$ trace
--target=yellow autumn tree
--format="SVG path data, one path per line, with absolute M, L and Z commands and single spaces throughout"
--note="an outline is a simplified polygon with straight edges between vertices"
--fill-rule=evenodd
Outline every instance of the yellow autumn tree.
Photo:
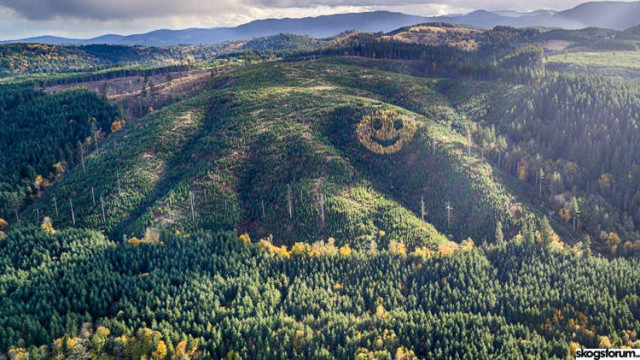
M 63 176 L 66 171 L 66 169 L 65 165 L 61 162 L 60 161 L 52 165 L 54 168 L 56 172 L 56 177 L 59 178 Z
M 473 249 L 475 244 L 471 238 L 469 238 L 461 242 L 461 249 L 464 251 L 469 251 Z
M 44 190 L 48 188 L 51 185 L 49 181 L 41 175 L 37 175 L 35 179 L 34 184 L 36 187 L 38 191 Z
M 164 341 L 160 340 L 157 345 L 155 351 L 152 352 L 151 355 L 154 360 L 162 360 L 166 358 L 167 354 L 167 347 Z
M 266 252 L 276 256 L 282 259 L 290 259 L 291 254 L 284 245 L 280 247 L 276 246 L 272 243 L 273 240 L 271 236 L 260 240 L 259 244 L 262 250 Z
M 411 252 L 411 256 L 418 259 L 423 261 L 428 259 L 432 257 L 433 253 L 429 248 L 425 247 L 416 247 L 412 253 Z
M 127 243 L 130 245 L 134 245 L 134 246 L 139 244 L 140 242 L 140 238 L 139 240 L 136 236 L 132 236 L 134 237 L 128 239 Z
M 5 220 L 1 218 L 0 219 L 0 231 L 3 231 L 7 229 L 9 225 L 9 223 Z
M 187 349 L 187 342 L 186 340 L 182 340 L 175 346 L 174 355 L 172 356 L 172 360 L 179 360 L 190 359 L 190 357 L 194 354 L 197 349 L 197 344 L 193 344 L 196 345 L 191 349 Z M 232 359 L 236 359 L 240 357 L 232 357 Z M 234 353 L 237 354 L 237 352 Z
M 571 354 L 575 356 L 577 350 L 581 348 L 580 344 L 572 341 L 571 343 L 570 341 L 569 347 Z
M 448 257 L 454 255 L 458 249 L 458 245 L 455 243 L 451 241 L 447 241 L 442 243 L 438 245 L 438 249 L 436 253 L 437 258 L 438 257 Z
M 601 336 L 599 340 L 599 348 L 611 348 L 612 346 L 610 338 L 607 336 Z
M 403 256 L 401 257 L 405 257 L 407 256 L 407 252 L 406 247 L 404 244 L 394 240 L 391 240 L 388 248 L 390 253 L 396 255 Z
M 611 246 L 620 244 L 622 240 L 621 239 L 618 234 L 614 232 L 610 232 L 607 236 L 606 243 L 607 245 Z
M 111 132 L 115 132 L 120 131 L 123 127 L 123 122 L 120 120 L 115 120 L 111 125 Z
M 97 330 L 96 328 L 96 333 L 101 335 L 102 336 L 106 338 L 107 337 L 110 335 L 110 330 L 107 328 L 103 326 L 98 326 Z
M 410 350 L 403 346 L 397 348 L 395 355 L 394 360 L 416 360 L 418 359 L 414 352 Z
M 248 233 L 244 233 L 246 234 L 241 234 L 239 237 L 239 241 L 245 244 L 247 244 L 251 243 L 251 239 Z
M 160 243 L 160 230 L 156 228 L 148 227 L 147 227 L 145 231 L 145 234 L 141 242 L 152 244 L 156 244 Z
M 48 234 L 52 235 L 56 233 L 56 231 L 53 227 L 50 217 L 45 217 L 42 222 L 41 227 L 41 229 L 47 233 Z
M 350 244 L 343 245 L 345 246 L 340 247 L 339 252 L 342 256 L 347 257 L 348 257 L 352 254 L 352 250 L 349 245 Z
M 292 246 L 291 250 L 291 254 L 299 256 L 306 255 L 309 253 L 309 246 L 306 244 L 301 242 L 297 242 Z
M 179 342 L 175 347 L 173 359 L 179 359 L 182 357 L 180 356 L 186 355 L 186 347 L 187 343 L 186 340 L 183 340 Z
M 28 360 L 29 358 L 29 354 L 26 349 L 22 348 L 15 348 L 10 350 L 9 351 L 7 355 L 8 355 L 9 359 L 14 360 Z

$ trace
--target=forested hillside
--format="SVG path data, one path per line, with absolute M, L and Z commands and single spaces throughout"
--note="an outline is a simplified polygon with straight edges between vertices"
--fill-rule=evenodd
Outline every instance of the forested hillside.
M 251 359 L 282 358 L 428 359 L 437 358 L 571 359 L 577 348 L 640 348 L 640 279 L 637 271 L 640 248 L 638 133 L 638 88 L 633 82 L 603 77 L 552 72 L 547 66 L 544 31 L 501 27 L 486 31 L 442 24 L 407 27 L 388 34 L 345 33 L 327 42 L 287 35 L 244 42 L 235 52 L 187 65 L 127 67 L 6 79 L 0 86 L 0 265 L 0 351 L 10 358 Z M 117 80 L 124 84 L 143 77 L 142 86 L 122 88 L 117 94 L 143 100 L 159 94 L 154 81 L 185 70 L 204 73 L 197 85 L 163 101 L 148 102 L 135 117 L 108 90 L 68 89 L 84 83 Z M 601 36 L 598 30 L 552 36 Z M 113 56 L 123 49 L 104 47 L 99 57 Z
M 296 51 L 310 51 L 330 44 L 330 40 L 321 40 L 306 36 L 290 34 L 280 34 L 271 36 L 245 40 L 225 42 L 213 45 L 199 46 L 185 45 L 161 47 L 106 45 L 91 45 L 73 46 L 17 43 L 17 44 L 0 44 L 0 78 L 11 76 L 44 73 L 48 74 L 81 72 L 95 69 L 138 65 L 143 66 L 162 66 L 191 64 L 207 60 L 220 55 L 249 51 L 267 51 L 271 52 Z
M 4 130 L 0 134 L 0 150 L 3 154 L 0 164 L 0 217 L 9 218 L 15 215 L 15 219 L 19 219 L 18 213 L 27 198 L 36 198 L 54 182 L 63 176 L 68 169 L 83 162 L 84 154 L 97 144 L 121 119 L 117 108 L 95 93 L 82 90 L 64 92 L 49 96 L 30 87 L 18 86 L 3 86 L 3 100 L 0 106 L 0 124 Z
M 0 46 L 0 77 L 7 76 L 40 73 L 76 72 L 101 67 L 106 67 L 118 65 L 146 65 L 179 64 L 201 60 L 217 53 L 217 49 L 212 47 L 175 47 L 159 48 L 95 45 L 77 46 L 68 46 L 33 44 L 6 44 Z

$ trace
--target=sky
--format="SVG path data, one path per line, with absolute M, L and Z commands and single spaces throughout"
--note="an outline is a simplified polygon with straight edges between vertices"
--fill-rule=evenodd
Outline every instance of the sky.
M 50 35 L 80 38 L 88 38 L 105 34 L 134 34 L 163 28 L 178 29 L 197 27 L 204 28 L 239 25 L 256 19 L 315 16 L 328 14 L 385 10 L 428 16 L 464 13 L 479 9 L 492 10 L 508 10 L 528 11 L 542 9 L 562 10 L 573 7 L 586 0 L 364 0 L 143 0 L 0 0 L 0 40 L 16 39 L 41 35 Z

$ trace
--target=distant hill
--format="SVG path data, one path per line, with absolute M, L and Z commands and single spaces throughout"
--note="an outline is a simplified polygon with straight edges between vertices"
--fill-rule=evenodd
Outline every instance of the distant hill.
M 640 24 L 640 2 L 588 2 L 571 9 L 558 12 L 546 10 L 540 10 L 529 12 L 479 10 L 463 15 L 451 15 L 436 17 L 425 17 L 385 11 L 331 15 L 293 19 L 289 18 L 257 20 L 235 27 L 213 28 L 206 29 L 196 28 L 177 30 L 162 29 L 147 33 L 124 36 L 118 35 L 105 35 L 90 39 L 76 39 L 47 36 L 5 41 L 0 43 L 25 42 L 32 43 L 81 45 L 94 44 L 162 46 L 186 44 L 195 45 L 213 44 L 229 41 L 245 40 L 284 33 L 292 33 L 320 38 L 333 36 L 348 30 L 358 30 L 368 32 L 386 32 L 399 28 L 424 22 L 443 22 L 455 24 L 464 24 L 482 28 L 492 28 L 499 25 L 519 27 L 542 27 L 575 29 L 595 27 L 623 30 Z
M 640 24 L 640 2 L 590 2 L 579 5 L 575 8 L 560 12 L 551 17 L 551 26 L 564 27 L 563 23 L 574 23 L 576 28 L 591 27 L 597 27 L 623 30 Z M 566 26 L 570 28 L 573 26 Z
M 126 36 L 108 35 L 90 39 L 76 39 L 47 36 L 7 41 L 3 43 L 16 42 L 33 42 L 58 45 L 62 44 L 75 45 L 98 44 L 125 45 L 166 46 L 172 45 L 189 44 L 199 45 L 249 39 L 285 33 L 292 33 L 320 38 L 333 36 L 348 30 L 357 30 L 370 32 L 389 31 L 406 26 L 427 21 L 430 18 L 383 11 L 377 12 L 342 14 L 296 19 L 268 19 L 255 21 L 235 27 L 223 28 L 171 30 L 167 29 L 158 30 L 147 33 Z

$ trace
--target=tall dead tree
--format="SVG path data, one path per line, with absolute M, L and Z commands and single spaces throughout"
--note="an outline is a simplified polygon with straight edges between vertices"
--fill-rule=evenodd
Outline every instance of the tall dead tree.
M 193 192 L 189 192 L 190 204 L 192 217 L 192 221 L 195 222 L 195 201 Z
M 106 225 L 106 216 L 104 202 L 102 196 L 100 198 L 101 206 L 103 221 Z
M 292 191 L 290 186 L 288 184 L 287 186 L 287 200 L 288 208 L 289 218 L 292 219 L 292 210 L 293 206 Z
M 321 228 L 324 228 L 325 224 L 325 216 L 324 201 L 323 194 L 319 194 L 318 197 L 318 205 L 320 213 Z
M 468 122 L 466 123 L 465 123 L 467 142 L 467 155 L 470 156 L 471 154 L 471 146 L 473 141 L 472 138 L 471 132 L 471 128 Z
M 73 207 L 72 198 L 69 198 L 70 208 L 72 218 L 72 222 L 74 226 L 76 225 L 75 216 Z
M 84 152 L 84 148 L 81 144 L 80 147 L 81 163 L 83 171 L 84 172 L 86 173 L 85 163 Z
M 447 212 L 447 216 L 448 226 L 450 229 L 451 225 L 451 213 L 453 209 L 450 204 L 450 202 L 447 202 L 445 208 Z
M 92 185 L 91 189 L 92 197 L 93 206 L 95 207 L 96 204 L 95 195 L 94 187 Z
M 53 197 L 53 201 L 56 217 L 59 217 L 59 213 L 57 203 L 56 197 L 54 195 Z
M 539 175 L 539 195 L 540 199 L 542 196 L 542 183 L 545 177 L 545 176 L 544 172 L 542 168 L 540 168 Z

